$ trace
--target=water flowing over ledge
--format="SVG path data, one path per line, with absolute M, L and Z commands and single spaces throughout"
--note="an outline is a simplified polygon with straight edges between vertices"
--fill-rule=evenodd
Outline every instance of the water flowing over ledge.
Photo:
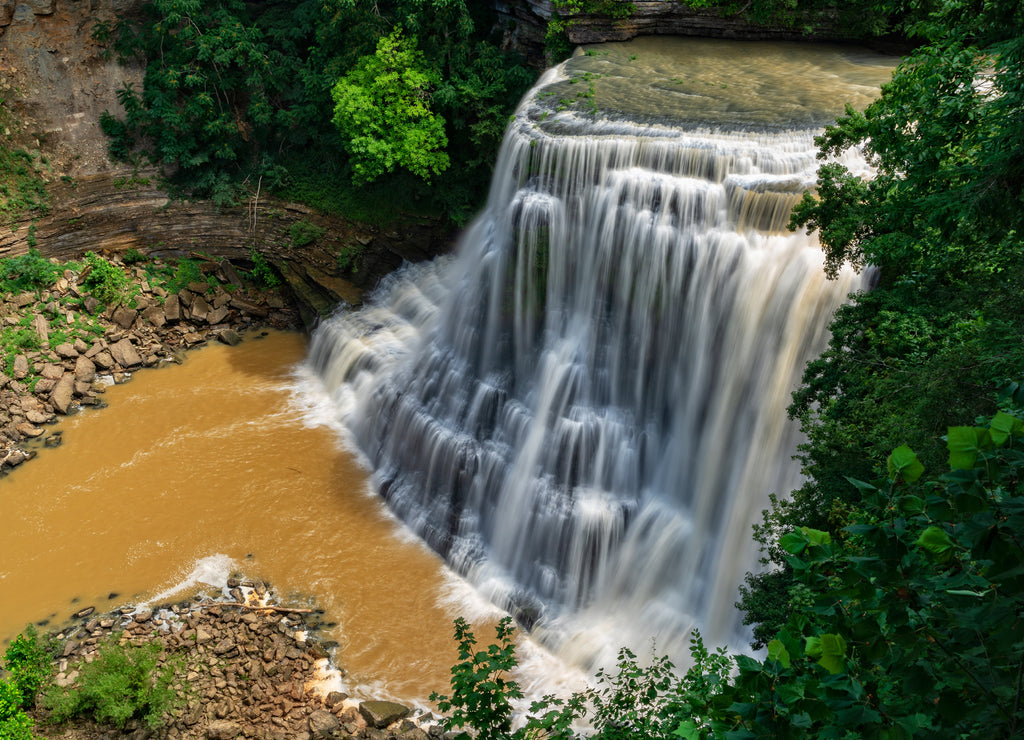
M 790 210 L 816 176 L 814 135 L 842 102 L 867 90 L 863 59 L 817 49 L 824 64 L 850 65 L 860 73 L 844 84 L 833 72 L 827 106 L 806 102 L 823 69 L 797 54 L 788 74 L 773 72 L 804 99 L 803 113 L 762 114 L 769 93 L 710 81 L 715 64 L 691 45 L 665 51 L 645 41 L 597 49 L 548 72 L 522 104 L 505 137 L 486 210 L 465 233 L 455 258 L 410 267 L 386 280 L 367 309 L 339 315 L 317 331 L 309 357 L 372 468 L 380 493 L 403 520 L 492 601 L 510 610 L 548 644 L 580 664 L 608 663 L 621 644 L 645 653 L 653 636 L 657 650 L 681 658 L 695 625 L 713 642 L 741 643 L 745 637 L 733 604 L 744 573 L 757 565 L 750 529 L 772 492 L 785 493 L 799 484 L 798 431 L 784 410 L 806 362 L 824 347 L 831 313 L 863 280 L 850 272 L 826 281 L 816 240 L 785 230 Z M 730 81 L 780 61 L 778 55 L 757 57 L 745 46 L 746 73 L 727 68 Z M 686 77 L 681 92 L 666 106 L 659 90 Z M 868 65 L 881 83 L 885 66 L 874 57 Z M 645 96 L 651 100 L 647 115 L 631 110 Z M 673 68 L 658 53 L 679 59 Z

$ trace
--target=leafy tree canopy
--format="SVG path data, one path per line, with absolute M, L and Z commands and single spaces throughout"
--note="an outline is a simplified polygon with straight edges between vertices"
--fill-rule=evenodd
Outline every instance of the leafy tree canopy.
M 370 181 L 401 166 L 425 180 L 449 167 L 450 159 L 444 148 L 447 144 L 443 120 L 429 108 L 429 92 L 440 83 L 440 76 L 428 69 L 423 53 L 417 50 L 415 37 L 403 38 L 398 30 L 378 42 L 376 53 L 362 58 L 354 69 L 339 80 L 331 92 L 335 103 L 333 121 L 343 136 L 352 164 L 353 178 L 358 182 Z
M 808 481 L 790 500 L 778 499 L 757 534 L 778 568 L 750 578 L 742 602 L 761 642 L 780 626 L 791 606 L 786 594 L 794 574 L 778 543 L 778 535 L 799 524 L 838 533 L 863 495 L 846 477 L 869 479 L 875 472 L 868 461 L 901 444 L 909 444 L 930 468 L 942 462 L 943 450 L 932 442 L 951 423 L 994 413 L 997 391 L 1019 377 L 1024 363 L 1024 164 L 1024 32 L 1024 7 L 1016 0 L 937 0 L 909 26 L 921 45 L 903 61 L 877 100 L 862 113 L 850 110 L 819 138 L 821 166 L 817 194 L 807 195 L 795 211 L 793 225 L 817 230 L 826 253 L 826 268 L 833 274 L 845 265 L 874 272 L 876 286 L 836 313 L 829 348 L 808 366 L 789 413 L 800 420 L 808 439 L 801 452 Z M 874 180 L 862 180 L 831 157 L 850 147 L 860 147 L 878 171 Z

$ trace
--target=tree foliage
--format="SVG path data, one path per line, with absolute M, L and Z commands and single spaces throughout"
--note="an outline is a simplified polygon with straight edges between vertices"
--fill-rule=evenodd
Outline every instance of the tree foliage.
M 425 180 L 449 167 L 450 159 L 444 149 L 447 144 L 443 119 L 432 111 L 429 104 L 430 91 L 440 83 L 440 77 L 427 68 L 424 54 L 417 50 L 415 37 L 404 38 L 396 31 L 378 42 L 376 53 L 362 58 L 354 69 L 340 79 L 331 91 L 335 106 L 332 120 L 342 134 L 352 165 L 353 179 L 358 182 L 371 181 L 402 166 Z
M 1020 297 L 1024 288 L 1024 119 L 1018 114 L 1024 103 L 1024 7 L 1013 0 L 940 0 L 908 26 L 921 45 L 903 60 L 879 98 L 862 113 L 850 110 L 819 138 L 821 166 L 817 194 L 807 194 L 794 213 L 793 225 L 817 230 L 826 253 L 826 269 L 833 274 L 845 265 L 873 271 L 875 286 L 836 313 L 827 350 L 808 366 L 789 413 L 800 421 L 808 440 L 801 452 L 807 483 L 789 500 L 779 499 L 758 532 L 769 558 L 782 568 L 750 577 L 741 603 L 762 639 L 778 627 L 788 608 L 785 596 L 791 575 L 775 543 L 781 530 L 798 524 L 838 532 L 861 494 L 845 478 L 869 479 L 875 473 L 869 461 L 902 444 L 909 444 L 930 468 L 940 463 L 944 452 L 933 441 L 951 423 L 994 413 L 997 390 L 1019 376 L 1024 363 L 1024 314 Z M 831 157 L 850 147 L 860 147 L 877 171 L 873 180 L 862 180 Z
M 411 204 L 461 220 L 480 201 L 507 115 L 535 76 L 512 55 L 500 51 L 491 36 L 493 10 L 458 0 L 277 0 L 250 4 L 237 0 L 151 0 L 143 5 L 141 19 L 123 21 L 116 29 L 100 25 L 97 36 L 111 39 L 119 55 L 141 59 L 146 69 L 142 90 L 127 85 L 118 95 L 126 113 L 122 119 L 107 113 L 102 122 L 115 156 L 134 157 L 143 153 L 175 168 L 175 181 L 194 194 L 230 203 L 248 183 L 327 208 L 361 216 L 361 201 L 386 201 L 392 219 Z M 459 171 L 450 188 L 430 190 L 422 177 L 435 178 L 451 161 Z M 336 104 L 331 91 L 340 86 L 344 103 L 339 128 L 331 123 Z M 346 182 L 362 183 L 377 178 L 377 189 L 346 188 Z M 381 97 L 387 92 L 403 94 L 394 99 Z
M 805 526 L 790 530 L 778 542 L 793 574 L 795 605 L 781 629 L 767 643 L 766 657 L 735 656 L 736 672 L 724 653 L 708 654 L 697 634 L 693 642 L 693 666 L 681 677 L 664 658 L 640 668 L 631 652 L 622 651 L 617 671 L 598 674 L 598 686 L 564 701 L 548 698 L 535 704 L 522 730 L 480 736 L 576 738 L 573 721 L 591 715 L 594 738 L 859 738 L 1017 738 L 1024 727 L 1024 544 L 1024 420 L 1001 411 L 983 426 L 950 427 L 946 436 L 947 473 L 931 475 L 910 447 L 900 446 L 887 457 L 884 477 L 873 482 L 849 481 L 862 495 L 845 526 L 834 534 Z M 498 656 L 504 670 L 515 665 L 506 635 L 501 647 L 492 646 L 472 659 L 475 672 L 467 662 L 453 669 L 453 698 L 441 706 L 486 706 L 488 712 L 459 714 L 462 726 L 491 715 L 489 707 L 502 706 L 510 685 L 492 682 L 492 656 Z M 487 696 L 486 704 L 472 704 L 472 697 Z

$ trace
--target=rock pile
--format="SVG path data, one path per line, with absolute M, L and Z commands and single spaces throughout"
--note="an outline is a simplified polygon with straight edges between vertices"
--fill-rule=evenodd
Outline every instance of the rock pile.
M 330 738 L 364 738 L 368 740 L 427 740 L 443 736 L 439 725 L 419 726 L 432 719 L 429 714 L 413 721 L 410 708 L 390 701 L 356 701 L 325 683 L 324 674 L 328 662 L 326 648 L 312 634 L 306 610 L 264 605 L 268 601 L 253 602 L 253 597 L 265 588 L 259 584 L 236 584 L 236 602 L 208 601 L 181 602 L 155 608 L 125 609 L 97 617 L 90 608 L 79 611 L 73 624 L 57 635 L 63 646 L 56 680 L 59 685 L 74 685 L 82 662 L 91 660 L 100 645 L 111 636 L 136 645 L 158 640 L 162 647 L 161 664 L 174 671 L 175 704 L 164 716 L 164 727 L 156 732 L 133 720 L 118 737 L 157 738 L 172 740 L 255 738 L 262 740 L 326 740 Z M 44 713 L 39 710 L 37 728 L 52 737 L 65 737 L 67 729 L 46 724 Z M 103 737 L 103 729 L 75 727 L 72 736 Z
M 99 396 L 109 382 L 122 383 L 135 370 L 181 359 L 183 351 L 214 339 L 233 345 L 241 341 L 243 332 L 258 327 L 299 328 L 298 314 L 278 292 L 245 285 L 230 262 L 207 260 L 202 264 L 205 280 L 192 282 L 174 292 L 149 283 L 144 268 L 123 266 L 115 258 L 111 261 L 129 276 L 135 289 L 126 292 L 133 296 L 122 304 L 105 307 L 82 286 L 87 273 L 68 270 L 49 290 L 0 295 L 0 329 L 24 332 L 23 345 L 39 349 L 13 350 L 2 347 L 7 366 L 0 366 L 0 471 L 17 466 L 31 456 L 23 441 L 43 436 L 47 425 L 83 406 L 100 404 Z M 43 441 L 49 445 L 60 444 L 59 431 Z M 151 272 L 167 268 L 158 259 L 149 265 Z

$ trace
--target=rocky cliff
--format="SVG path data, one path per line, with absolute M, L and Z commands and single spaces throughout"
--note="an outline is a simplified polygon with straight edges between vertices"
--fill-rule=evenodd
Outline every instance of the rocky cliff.
M 634 9 L 627 18 L 617 19 L 591 13 L 560 11 L 570 44 L 583 44 L 628 40 L 640 35 L 673 35 L 752 40 L 834 40 L 842 37 L 841 29 L 836 28 L 828 16 L 803 19 L 798 26 L 755 24 L 742 12 L 730 13 L 720 8 L 692 8 L 680 2 L 670 1 L 641 1 L 633 2 Z M 550 0 L 494 0 L 505 30 L 505 46 L 521 50 L 534 65 L 545 65 L 545 36 L 548 22 L 556 8 Z

